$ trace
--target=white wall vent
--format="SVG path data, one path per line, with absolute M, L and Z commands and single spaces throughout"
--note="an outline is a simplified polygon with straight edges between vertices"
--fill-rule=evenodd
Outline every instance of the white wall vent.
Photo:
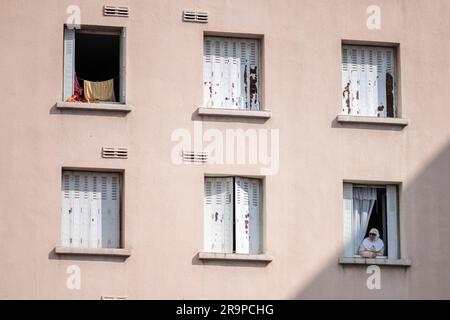
M 114 159 L 127 159 L 128 157 L 128 150 L 127 148 L 115 147 L 103 147 L 102 150 L 102 156 L 103 158 Z
M 115 6 L 105 5 L 103 8 L 103 12 L 104 16 L 124 17 L 129 17 L 129 7 L 125 6 Z
M 189 10 L 184 10 L 183 13 L 183 21 L 188 22 L 204 23 L 208 23 L 208 13 L 206 12 L 195 11 Z
M 194 151 L 183 151 L 182 153 L 182 157 L 184 162 L 201 163 L 206 163 L 208 160 L 208 156 L 206 152 Z

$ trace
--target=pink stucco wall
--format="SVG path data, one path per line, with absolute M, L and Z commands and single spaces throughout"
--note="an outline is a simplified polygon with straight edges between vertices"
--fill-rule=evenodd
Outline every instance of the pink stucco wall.
M 366 26 L 368 0 L 317 1 L 309 0 L 119 1 L 3 0 L 0 4 L 0 85 L 2 89 L 0 127 L 0 298 L 30 298 L 97 299 L 104 295 L 118 295 L 136 299 L 183 298 L 268 298 L 450 298 L 450 187 L 449 58 L 450 2 L 446 0 L 377 0 L 382 16 L 381 30 L 369 30 Z M 194 113 L 202 101 L 202 68 L 203 36 L 206 31 L 234 34 L 245 33 L 263 36 L 264 105 L 273 112 L 269 121 L 213 118 L 203 122 L 203 129 L 278 129 L 280 134 L 279 173 L 265 177 L 265 247 L 275 259 L 266 266 L 234 262 L 204 263 L 195 258 L 203 248 L 203 178 L 205 174 L 259 175 L 260 167 L 249 165 L 175 165 L 171 159 L 171 133 L 180 127 L 193 131 L 193 120 L 203 120 Z M 61 111 L 54 106 L 62 94 L 63 26 L 67 18 L 66 9 L 69 4 L 80 5 L 82 24 L 127 26 L 127 102 L 135 107 L 129 114 L 81 111 Z M 64 167 L 118 169 L 125 171 L 124 218 L 124 244 L 133 251 L 127 260 L 107 257 L 59 256 L 52 251 L 60 241 L 61 209 L 61 171 Z M 342 253 L 342 185 L 344 180 L 400 182 L 400 219 L 402 256 L 413 260 L 410 268 L 382 267 L 382 290 L 368 290 L 366 268 L 359 266 L 341 266 L 337 262 Z M 359 40 L 399 44 L 401 116 L 410 122 L 405 128 L 382 125 L 341 125 L 335 119 L 341 108 L 341 40 Z M 100 148 L 106 145 L 127 146 L 131 152 L 128 160 L 109 160 L 100 158 Z M 182 23 L 181 16 L 183 9 L 201 9 L 209 12 L 209 24 Z M 103 4 L 124 4 L 130 6 L 130 18 L 102 17 Z M 81 290 L 66 289 L 67 268 L 78 264 L 82 273 Z

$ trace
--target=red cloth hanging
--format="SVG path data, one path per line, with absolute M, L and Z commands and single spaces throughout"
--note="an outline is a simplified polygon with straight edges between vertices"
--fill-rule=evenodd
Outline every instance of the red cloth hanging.
M 83 93 L 83 89 L 81 85 L 79 83 L 77 75 L 76 77 L 76 72 L 74 72 L 73 86 L 74 90 L 73 91 L 73 95 L 65 101 L 72 102 L 88 102 L 85 98 Z

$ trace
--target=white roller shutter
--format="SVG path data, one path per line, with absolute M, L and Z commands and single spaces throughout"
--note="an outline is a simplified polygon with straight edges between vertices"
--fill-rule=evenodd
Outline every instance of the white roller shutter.
M 204 239 L 205 251 L 209 252 L 230 253 L 233 251 L 233 182 L 232 178 L 221 178 L 205 177 L 205 183 L 204 204 L 205 224 Z
M 92 189 L 90 189 L 90 194 L 89 199 L 91 200 L 90 213 L 90 218 L 89 247 L 94 248 L 101 248 L 102 228 L 101 220 L 102 218 L 102 205 L 101 198 L 102 196 L 100 186 L 99 176 L 95 174 L 91 175 L 92 185 Z
M 82 222 L 81 201 L 82 196 L 81 193 L 80 178 L 81 178 L 79 173 L 74 173 L 72 179 L 72 183 L 73 187 L 72 192 L 72 204 L 70 216 L 71 216 L 71 224 L 70 228 L 71 232 L 70 231 L 71 236 L 70 239 L 71 247 L 81 247 L 81 220 Z
M 388 245 L 387 243 L 388 255 L 389 259 L 399 259 L 399 244 L 398 211 L 398 206 L 397 185 L 386 185 L 387 197 L 387 233 L 388 233 L 387 237 Z
M 62 246 L 81 248 L 116 248 L 120 247 L 120 175 L 113 173 L 101 173 L 85 172 L 63 171 L 62 196 L 63 200 L 62 209 Z
M 234 195 L 233 190 L 233 178 L 226 178 L 224 184 L 225 191 L 224 198 L 224 205 L 223 212 L 224 210 L 223 218 L 224 240 L 224 252 L 230 253 L 233 252 L 233 226 L 234 222 L 233 217 Z
M 235 195 L 236 199 L 235 212 L 236 253 L 241 254 L 257 254 L 261 252 L 261 184 L 260 180 L 236 177 L 235 180 Z
M 236 199 L 235 212 L 235 222 L 236 244 L 236 253 L 247 254 L 249 253 L 249 196 L 248 194 L 249 188 L 247 179 L 235 177 L 235 195 Z
M 102 176 L 102 248 L 118 248 L 120 245 L 119 241 L 120 239 L 120 215 L 119 217 L 120 200 L 119 187 L 120 189 L 119 177 L 108 174 L 109 175 Z
M 74 88 L 73 89 L 75 66 L 75 29 L 71 29 L 65 28 L 64 31 L 64 82 L 63 99 L 64 101 L 72 96 Z
M 213 87 L 212 83 L 213 71 L 213 65 L 212 56 L 213 58 L 212 49 L 212 41 L 205 38 L 204 42 L 203 63 L 203 77 L 204 81 L 203 90 L 203 103 L 205 107 L 213 107 Z
M 80 175 L 80 236 L 80 242 L 79 247 L 85 248 L 89 247 L 90 215 L 90 204 L 91 202 L 89 198 L 89 180 L 91 180 L 91 176 L 90 173 Z
M 253 39 L 246 39 L 215 37 L 205 37 L 204 42 L 204 106 L 214 108 L 260 110 L 260 44 L 259 40 Z
M 62 219 L 61 238 L 61 242 L 62 246 L 67 247 L 71 247 L 71 232 L 70 228 L 71 224 L 72 202 L 73 194 L 72 196 L 73 184 L 73 178 L 68 172 L 64 172 L 62 178 Z
M 262 209 L 261 194 L 262 196 L 261 187 L 261 181 L 256 179 L 249 179 L 250 192 L 249 206 L 250 210 L 249 237 L 250 244 L 249 245 L 249 254 L 258 254 L 262 252 L 262 229 L 261 231 L 262 223 Z
M 353 241 L 352 232 L 353 198 L 353 188 L 352 184 L 348 183 L 344 183 L 343 188 L 343 214 L 344 218 L 343 221 L 343 230 L 344 252 L 344 256 L 351 257 L 356 254 L 357 248 L 354 248 Z
M 119 101 L 122 103 L 126 103 L 126 28 L 124 27 L 121 32 L 120 47 L 120 66 L 119 93 L 120 97 Z
M 395 52 L 394 48 L 385 47 L 359 46 L 344 45 L 342 48 L 342 113 L 348 115 L 382 117 L 396 117 L 396 103 L 395 99 L 396 83 L 395 56 Z

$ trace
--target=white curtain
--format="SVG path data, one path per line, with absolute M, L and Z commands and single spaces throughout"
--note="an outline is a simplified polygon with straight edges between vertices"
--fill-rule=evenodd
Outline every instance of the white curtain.
M 352 232 L 354 239 L 354 253 L 358 255 L 358 250 L 361 243 L 364 239 L 364 237 L 367 231 L 368 225 L 375 201 L 376 201 L 377 195 L 376 188 L 364 187 L 353 187 L 353 207 Z

